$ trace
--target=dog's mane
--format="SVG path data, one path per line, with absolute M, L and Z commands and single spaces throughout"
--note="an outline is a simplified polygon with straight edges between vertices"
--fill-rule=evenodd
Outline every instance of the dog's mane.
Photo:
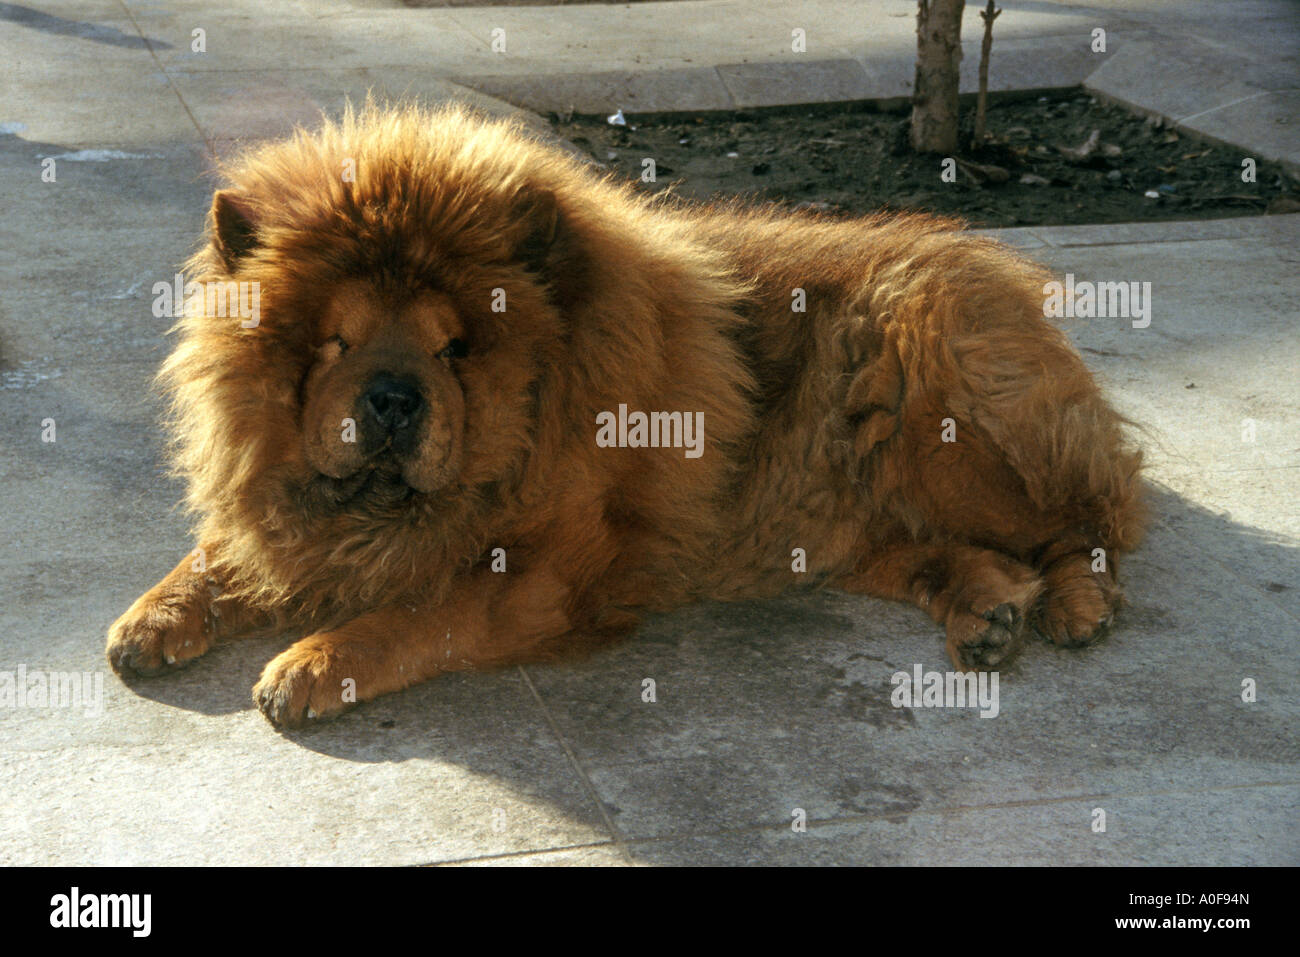
M 499 520 L 537 494 L 557 450 L 540 447 L 572 440 L 575 406 L 654 395 L 668 377 L 661 324 L 687 312 L 724 328 L 745 285 L 693 239 L 684 220 L 655 213 L 654 204 L 537 137 L 518 121 L 491 120 L 462 107 L 392 109 L 370 105 L 279 142 L 249 148 L 219 168 L 225 184 L 256 228 L 256 245 L 231 269 L 223 259 L 210 216 L 207 241 L 184 267 L 191 282 L 258 281 L 265 320 L 254 329 L 192 307 L 176 326 L 179 343 L 159 374 L 169 399 L 174 469 L 186 481 L 188 508 L 198 517 L 197 534 L 232 589 L 251 602 L 315 619 L 413 594 L 436 595 L 455 573 L 473 565 L 502 530 Z M 513 307 L 498 336 L 501 348 L 527 349 L 540 377 L 517 385 L 530 393 L 534 421 L 494 423 L 493 441 L 502 447 L 496 474 L 475 476 L 445 493 L 389 507 L 334 509 L 304 486 L 297 388 L 307 362 L 312 298 L 340 277 L 385 275 L 393 283 L 445 283 L 461 302 L 488 302 L 493 288 L 504 288 Z M 580 282 L 559 305 L 533 274 L 512 265 L 510 209 L 528 189 L 553 193 L 574 242 L 599 243 L 602 255 L 590 258 L 573 245 L 561 281 Z M 712 410 L 711 436 L 724 443 L 746 429 L 731 404 L 701 394 L 693 407 Z M 723 392 L 748 386 L 737 364 L 718 362 L 716 386 Z M 600 339 L 598 365 L 579 342 L 585 336 Z M 566 390 L 565 381 L 580 382 L 581 396 Z

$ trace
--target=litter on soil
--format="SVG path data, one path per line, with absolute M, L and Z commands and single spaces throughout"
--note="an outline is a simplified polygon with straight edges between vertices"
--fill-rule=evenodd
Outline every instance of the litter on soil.
M 698 200 L 728 194 L 850 213 L 864 213 L 882 209 L 914 209 L 962 216 L 975 226 L 995 227 L 1214 218 L 1300 210 L 1300 181 L 1280 166 L 1258 160 L 1241 149 L 1205 143 L 1083 93 L 1072 91 L 1052 96 L 1001 99 L 988 104 L 987 141 L 978 148 L 970 146 L 974 110 L 963 103 L 961 148 L 951 157 L 914 154 L 907 142 L 907 111 L 883 112 L 869 103 L 706 113 L 637 116 L 621 110 L 599 117 L 552 117 L 553 129 L 611 171 L 639 181 L 644 188 Z

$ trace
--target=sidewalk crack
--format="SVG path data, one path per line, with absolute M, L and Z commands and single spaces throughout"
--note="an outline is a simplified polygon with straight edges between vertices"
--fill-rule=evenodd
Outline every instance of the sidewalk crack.
M 210 158 L 215 158 L 216 153 L 213 142 L 209 139 L 200 125 L 176 84 L 172 76 L 161 62 L 153 45 L 140 26 L 133 13 L 127 5 L 124 0 L 118 0 L 119 5 L 144 43 L 157 68 L 167 80 L 168 85 L 198 133 Z
M 558 725 L 524 667 L 519 665 L 519 672 L 551 729 L 588 794 L 595 804 L 618 852 L 628 863 L 632 862 L 625 843 L 626 839 L 614 822 L 598 792 Z

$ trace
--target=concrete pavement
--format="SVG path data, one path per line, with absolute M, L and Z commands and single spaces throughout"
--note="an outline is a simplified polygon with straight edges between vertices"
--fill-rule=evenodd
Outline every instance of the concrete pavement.
M 149 314 L 151 284 L 169 277 L 197 237 L 210 196 L 209 153 L 236 138 L 277 134 L 371 88 L 433 99 L 462 96 L 508 110 L 465 84 L 527 103 L 520 90 L 575 90 L 599 113 L 636 88 L 660 108 L 724 107 L 767 96 L 898 95 L 858 80 L 910 81 L 911 4 L 801 3 L 799 14 L 822 76 L 790 68 L 788 37 L 798 23 L 777 3 L 684 2 L 612 8 L 406 10 L 343 4 L 229 4 L 219 15 L 193 3 L 103 2 L 0 6 L 0 55 L 15 65 L 0 92 L 0 498 L 0 668 L 100 673 L 104 709 L 0 708 L 0 863 L 615 863 L 932 863 L 1277 864 L 1300 862 L 1297 627 L 1300 622 L 1300 440 L 1300 343 L 1294 301 L 1300 216 L 1006 231 L 1002 234 L 1063 274 L 1152 283 L 1152 325 L 1080 319 L 1069 330 L 1121 409 L 1144 426 L 1156 518 L 1149 541 L 1123 567 L 1131 603 L 1106 643 L 1077 653 L 1034 642 L 1002 677 L 1000 716 L 982 721 L 974 711 L 891 708 L 889 676 L 898 670 L 947 668 L 938 631 L 919 610 L 835 593 L 796 594 L 766 603 L 700 606 L 651 619 L 634 640 L 581 662 L 439 679 L 299 734 L 276 735 L 251 705 L 249 689 L 281 640 L 224 645 L 183 673 L 127 686 L 105 671 L 104 628 L 189 548 L 175 484 L 164 477 L 151 377 L 166 349 L 165 322 Z M 1233 4 L 1231 18 L 1195 4 L 1037 4 L 1011 9 L 997 21 L 1007 46 L 1069 41 L 1100 22 L 1114 42 L 1106 59 L 1019 80 L 1034 87 L 1086 80 L 1102 92 L 1209 130 L 1260 155 L 1295 156 L 1294 127 L 1268 119 L 1289 110 L 1286 71 L 1294 75 L 1295 7 L 1268 3 Z M 1156 91 L 1131 56 L 1183 55 L 1182 72 Z M 491 52 L 491 26 L 506 28 L 506 54 Z M 641 702 L 642 678 L 656 678 L 658 702 Z M 192 29 L 206 30 L 207 54 L 191 54 Z M 1241 88 L 1196 83 L 1199 75 L 1231 77 Z M 41 182 L 41 159 L 53 156 L 58 180 Z M 1251 44 L 1270 54 L 1242 72 Z M 44 420 L 56 421 L 57 442 L 41 441 Z M 807 832 L 790 829 L 796 808 L 807 814 Z M 1257 701 L 1242 701 L 1244 680 L 1256 682 Z M 786 88 L 763 72 L 783 68 Z
M 131 115 L 132 132 L 164 134 L 170 122 L 197 127 L 207 139 L 273 134 L 372 88 L 384 94 L 444 98 L 459 84 L 533 110 L 590 113 L 708 110 L 854 99 L 899 103 L 911 94 L 915 46 L 913 0 L 802 0 L 726 0 L 556 7 L 461 7 L 410 11 L 398 2 L 234 0 L 215 10 L 201 0 L 147 2 L 51 0 L 36 7 L 8 4 L 0 21 L 12 23 L 11 95 L 31 104 L 55 82 L 65 88 L 58 116 L 26 117 L 32 137 L 92 136 L 101 143 L 123 134 L 120 111 L 102 108 L 108 95 L 128 95 L 135 104 L 153 103 L 164 88 L 184 107 Z M 1284 0 L 1244 0 L 1228 5 L 1166 0 L 1101 0 L 1087 4 L 1039 0 L 1015 4 L 997 21 L 989 84 L 993 92 L 1085 85 L 1103 95 L 1168 117 L 1188 133 L 1237 144 L 1247 132 L 1256 155 L 1300 168 L 1300 132 L 1295 121 L 1298 93 L 1300 9 Z M 976 90 L 981 24 L 972 1 L 963 26 L 962 92 Z

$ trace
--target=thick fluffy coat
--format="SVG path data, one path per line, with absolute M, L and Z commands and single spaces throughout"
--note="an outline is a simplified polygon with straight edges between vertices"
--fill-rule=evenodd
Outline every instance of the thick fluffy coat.
M 632 630 L 638 609 L 775 594 L 790 585 L 821 584 L 921 604 L 946 628 L 950 656 L 961 668 L 997 667 L 1019 648 L 1031 623 L 1059 644 L 1089 643 L 1104 631 L 1119 600 L 1115 560 L 1141 537 L 1139 457 L 1066 336 L 1043 318 L 1043 269 L 952 221 L 917 215 L 848 220 L 733 204 L 696 206 L 648 198 L 509 124 L 454 110 L 368 110 L 249 153 L 225 169 L 229 185 L 215 196 L 208 242 L 186 267 L 194 283 L 257 283 L 258 320 L 216 315 L 203 295 L 179 325 L 179 344 L 161 374 L 172 401 L 176 466 L 187 482 L 201 547 L 112 626 L 107 653 L 116 670 L 154 673 L 204 653 L 216 637 L 270 626 L 309 634 L 268 665 L 254 696 L 271 721 L 286 725 L 343 709 L 350 680 L 360 701 L 451 670 L 529 659 Z M 688 455 L 680 443 L 618 448 L 597 440 L 603 424 L 638 413 L 662 413 L 658 421 L 702 425 L 702 455 Z

